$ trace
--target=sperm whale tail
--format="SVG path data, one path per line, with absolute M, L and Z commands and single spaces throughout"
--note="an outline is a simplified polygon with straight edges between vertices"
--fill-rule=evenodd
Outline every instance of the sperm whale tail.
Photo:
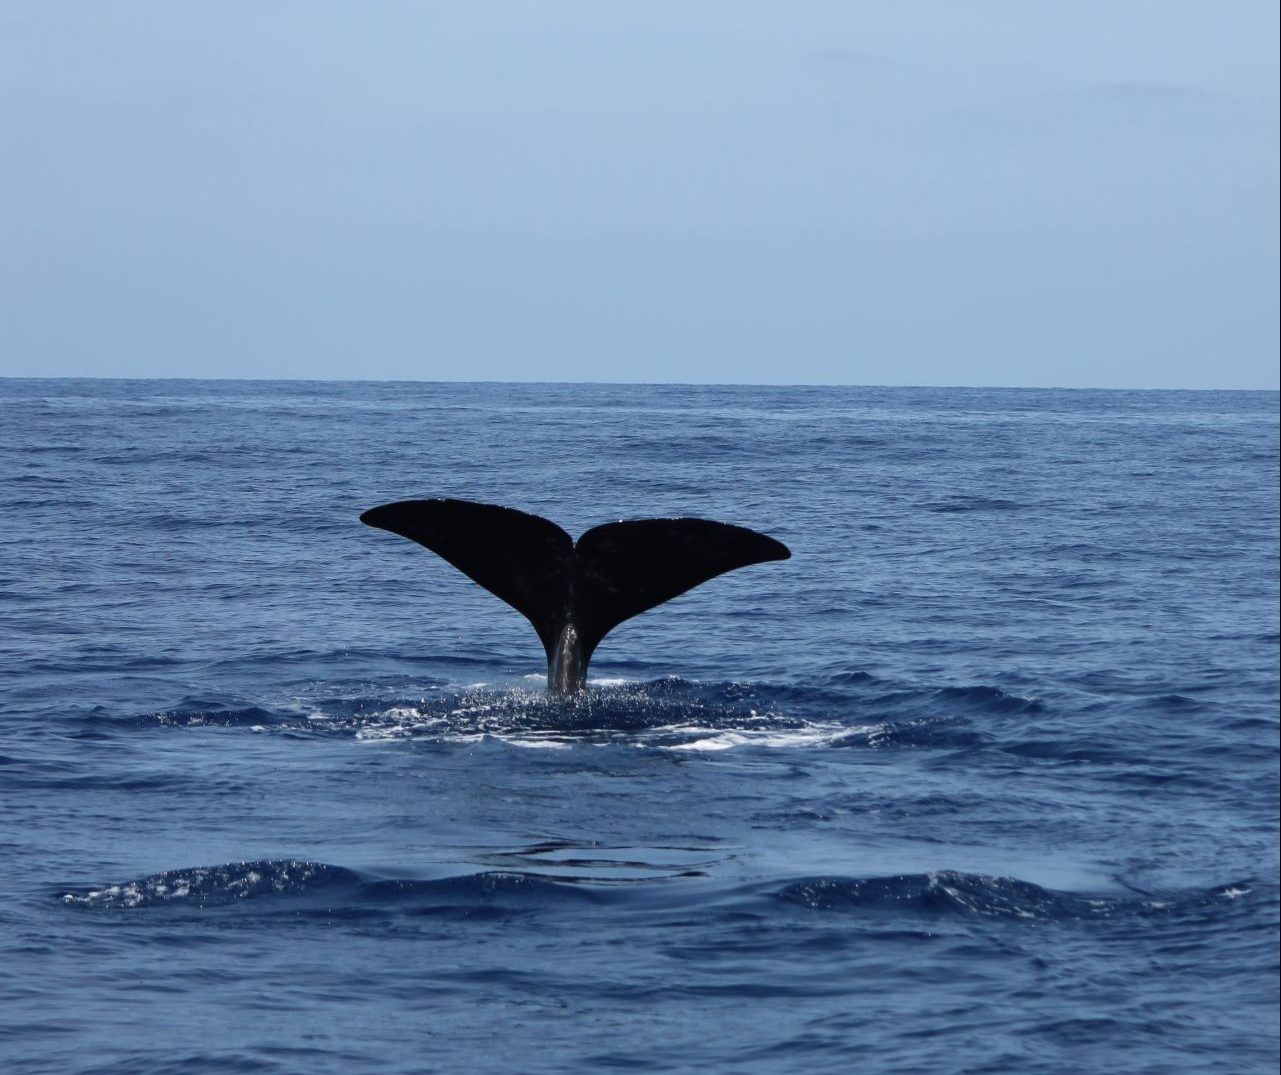
M 787 559 L 791 553 L 782 543 L 750 529 L 701 519 L 685 518 L 620 521 L 595 527 L 574 542 L 564 530 L 546 519 L 509 508 L 454 499 L 399 501 L 370 509 L 359 516 L 363 523 L 404 536 L 431 550 L 526 617 L 537 632 L 548 659 L 549 689 L 566 694 L 582 687 L 592 653 L 608 632 L 620 623 L 725 572 L 764 561 Z

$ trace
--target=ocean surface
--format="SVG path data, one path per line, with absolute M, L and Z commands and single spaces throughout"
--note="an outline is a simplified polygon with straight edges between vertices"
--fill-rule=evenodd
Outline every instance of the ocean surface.
M 1258 393 L 29 380 L 0 380 L 0 1066 L 6 1073 L 405 1072 L 1275 1073 L 1278 1051 L 1278 394 Z M 575 535 L 613 518 L 695 515 L 753 527 L 787 542 L 794 558 L 728 574 L 616 629 L 597 650 L 585 698 L 548 699 L 542 649 L 526 621 L 423 548 L 357 522 L 360 511 L 390 500 L 437 495 L 500 503 L 547 516 Z

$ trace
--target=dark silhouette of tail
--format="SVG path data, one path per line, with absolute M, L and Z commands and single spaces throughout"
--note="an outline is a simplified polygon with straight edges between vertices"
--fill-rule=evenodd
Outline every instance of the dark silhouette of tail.
M 371 509 L 360 516 L 363 523 L 401 535 L 430 549 L 526 617 L 536 629 L 549 661 L 549 684 L 556 689 L 575 689 L 551 671 L 571 661 L 570 683 L 581 686 L 593 650 L 613 627 L 718 575 L 759 562 L 787 559 L 791 553 L 782 543 L 749 529 L 706 520 L 687 518 L 622 521 L 595 527 L 573 542 L 566 532 L 546 519 L 508 508 L 453 499 L 400 501 Z

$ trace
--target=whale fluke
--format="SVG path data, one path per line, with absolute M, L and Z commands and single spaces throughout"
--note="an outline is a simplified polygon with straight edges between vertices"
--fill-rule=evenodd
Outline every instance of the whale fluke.
M 553 653 L 561 617 L 566 604 L 574 554 L 572 538 L 558 526 L 545 519 L 505 507 L 450 499 L 400 501 L 373 508 L 360 515 L 361 522 L 411 539 L 437 554 L 484 588 L 524 615 L 532 623 L 550 658 Z
M 590 529 L 575 543 L 565 531 L 546 519 L 509 508 L 454 499 L 404 500 L 370 509 L 360 516 L 361 522 L 404 536 L 430 549 L 526 617 L 537 632 L 547 655 L 549 689 L 566 694 L 584 687 L 587 666 L 596 646 L 614 626 L 725 572 L 756 563 L 790 558 L 790 551 L 779 541 L 746 528 L 697 518 L 647 519 L 613 522 Z

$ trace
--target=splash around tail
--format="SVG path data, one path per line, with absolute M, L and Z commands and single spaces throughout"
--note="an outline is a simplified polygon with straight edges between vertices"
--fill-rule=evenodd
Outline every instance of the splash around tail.
M 432 551 L 530 620 L 542 643 L 548 661 L 548 690 L 557 694 L 570 695 L 585 688 L 588 664 L 597 645 L 614 626 L 728 571 L 766 561 L 789 559 L 790 551 L 781 542 L 747 528 L 696 518 L 646 519 L 613 522 L 590 529 L 575 542 L 563 529 L 546 519 L 510 508 L 455 499 L 404 500 L 372 508 L 359 516 L 363 523 L 411 539 Z

